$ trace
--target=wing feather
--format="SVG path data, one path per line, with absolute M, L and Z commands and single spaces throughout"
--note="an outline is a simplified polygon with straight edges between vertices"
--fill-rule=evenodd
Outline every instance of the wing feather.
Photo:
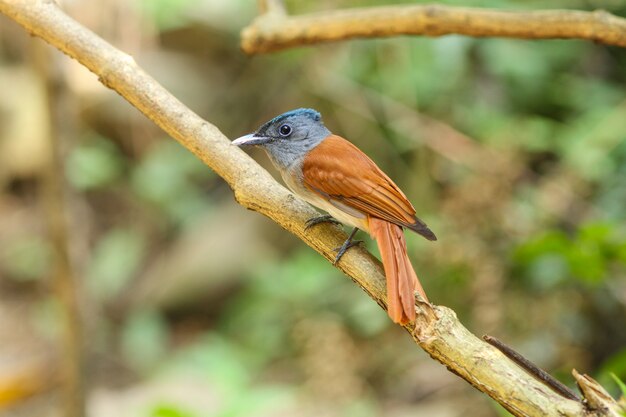
M 350 142 L 336 135 L 331 135 L 309 153 L 303 163 L 302 171 L 304 183 L 306 187 L 339 208 L 343 205 L 367 214 L 413 230 L 432 240 L 436 239 L 433 234 L 424 223 L 415 216 L 415 210 L 404 194 L 390 178 L 368 157 Z

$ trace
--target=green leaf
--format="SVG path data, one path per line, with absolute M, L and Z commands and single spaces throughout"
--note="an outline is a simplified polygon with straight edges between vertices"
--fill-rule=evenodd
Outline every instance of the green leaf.
M 141 310 L 132 313 L 125 323 L 122 332 L 122 337 L 121 341 L 123 354 L 127 362 L 134 368 L 142 372 L 147 372 L 155 367 L 166 354 L 169 336 L 167 324 L 158 312 L 151 310 Z
M 186 410 L 181 409 L 179 406 L 173 405 L 158 405 L 151 411 L 150 416 L 153 417 L 195 417 L 196 415 Z
M 142 236 L 136 231 L 124 229 L 113 229 L 99 239 L 94 250 L 92 259 L 87 274 L 88 284 L 93 294 L 104 300 L 111 298 L 119 293 L 136 273 L 145 251 L 145 243 Z
M 256 351 L 248 351 L 230 339 L 211 333 L 202 338 L 195 343 L 183 349 L 173 358 L 168 363 L 166 374 L 181 372 L 187 374 L 191 373 L 205 377 L 216 384 L 225 398 L 236 397 L 249 386 L 252 377 L 251 373 L 255 371 L 257 358 Z
M 615 382 L 618 386 L 621 392 L 622 396 L 626 398 L 626 385 L 616 374 L 612 373 L 610 373 L 611 376 Z
M 203 190 L 192 181 L 196 178 L 203 182 L 214 174 L 201 162 L 181 146 L 168 140 L 168 142 L 158 142 L 147 154 L 134 171 L 132 177 L 133 188 L 140 196 L 153 203 L 166 212 L 172 220 L 178 223 L 185 223 L 190 222 L 200 214 L 207 211 L 208 205 L 208 200 Z
M 530 263 L 538 257 L 548 253 L 564 255 L 567 253 L 570 245 L 568 237 L 561 230 L 552 230 L 534 239 L 528 241 L 518 247 L 514 256 L 515 260 L 524 264 Z
M 0 256 L 0 260 L 10 277 L 20 280 L 33 280 L 41 278 L 50 269 L 52 253 L 48 242 L 37 236 L 23 237 L 14 241 L 9 242 L 6 246 L 1 249 Z
M 189 9 L 192 4 L 192 0 L 136 0 L 136 1 L 141 9 L 161 30 L 168 29 L 172 29 L 183 26 L 189 21 L 192 15 L 186 11 Z
M 122 157 L 116 146 L 108 139 L 98 136 L 95 140 L 91 140 L 84 144 L 73 149 L 68 158 L 66 167 L 66 171 L 69 181 L 75 187 L 81 189 L 93 189 L 103 187 L 112 183 L 120 177 L 124 166 Z

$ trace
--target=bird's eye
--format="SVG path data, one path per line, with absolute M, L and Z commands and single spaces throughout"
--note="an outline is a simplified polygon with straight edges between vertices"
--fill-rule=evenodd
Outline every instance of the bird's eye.
M 284 124 L 279 127 L 279 131 L 280 135 L 285 137 L 290 135 L 292 133 L 292 129 L 291 126 L 287 124 Z

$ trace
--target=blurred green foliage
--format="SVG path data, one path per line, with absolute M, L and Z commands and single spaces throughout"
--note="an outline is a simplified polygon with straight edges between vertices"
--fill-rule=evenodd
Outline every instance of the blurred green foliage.
M 618 386 L 620 388 L 621 394 L 623 398 L 626 398 L 626 384 L 616 375 L 612 373 L 611 375 L 615 382 Z
M 24 280 L 40 279 L 50 267 L 50 247 L 47 241 L 38 236 L 26 236 L 16 239 L 3 247 L 0 256 L 0 263 L 3 264 L 8 274 L 15 279 Z
M 178 27 L 183 26 L 187 23 L 189 18 L 185 13 L 192 8 L 195 3 L 191 0 L 135 0 L 136 6 L 143 14 L 161 30 L 166 30 Z
M 147 374 L 166 359 L 169 335 L 169 329 L 165 320 L 157 311 L 149 310 L 139 310 L 134 312 L 128 317 L 122 330 L 121 339 L 121 349 L 125 360 L 132 365 L 135 370 L 141 373 Z
M 583 226 L 576 231 L 575 235 L 570 237 L 567 233 L 561 230 L 552 230 L 518 246 L 514 258 L 518 265 L 524 269 L 522 273 L 535 285 L 543 289 L 550 289 L 556 286 L 572 283 L 574 279 L 590 284 L 598 285 L 613 275 L 617 271 L 623 270 L 626 265 L 626 235 L 615 230 L 615 225 L 607 223 L 591 223 Z
M 133 171 L 131 179 L 134 189 L 138 195 L 153 203 L 167 214 L 172 221 L 177 224 L 184 224 L 192 220 L 210 209 L 210 200 L 206 198 L 201 185 L 214 175 L 195 157 L 179 145 L 171 141 L 159 142 L 146 156 Z
M 137 273 L 145 248 L 145 244 L 142 240 L 143 238 L 139 233 L 123 229 L 112 229 L 99 239 L 93 250 L 93 257 L 90 263 L 86 278 L 92 292 L 103 301 L 116 297 L 127 286 L 131 278 Z
M 213 384 L 218 389 L 217 394 L 219 401 L 218 411 L 211 415 L 222 417 L 236 417 L 259 413 L 269 412 L 285 405 L 293 400 L 293 390 L 286 386 L 271 384 L 257 386 L 252 383 L 262 368 L 262 364 L 255 349 L 247 349 L 236 345 L 216 334 L 209 334 L 177 353 L 175 357 L 170 360 L 161 378 L 177 373 L 186 375 L 192 374 Z
M 113 143 L 105 137 L 97 137 L 92 138 L 88 138 L 83 146 L 78 146 L 74 148 L 68 158 L 66 167 L 68 179 L 72 185 L 78 189 L 88 190 L 106 186 L 111 184 L 121 176 L 124 162 L 119 151 Z
M 152 417 L 195 417 L 195 414 L 182 410 L 180 406 L 172 405 L 158 405 L 152 411 L 150 415 Z

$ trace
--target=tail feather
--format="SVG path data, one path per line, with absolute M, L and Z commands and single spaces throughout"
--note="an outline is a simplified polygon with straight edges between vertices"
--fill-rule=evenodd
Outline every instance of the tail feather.
M 419 219 L 415 217 L 415 223 L 407 225 L 405 226 L 419 234 L 428 240 L 432 241 L 436 241 L 437 239 L 436 235 L 428 228 L 426 224 Z
M 403 231 L 401 227 L 389 222 L 375 218 L 369 218 L 369 226 L 372 237 L 377 241 L 381 255 L 387 282 L 388 314 L 395 323 L 405 324 L 415 320 L 414 291 L 419 291 L 423 298 L 428 301 L 427 297 L 409 260 Z

